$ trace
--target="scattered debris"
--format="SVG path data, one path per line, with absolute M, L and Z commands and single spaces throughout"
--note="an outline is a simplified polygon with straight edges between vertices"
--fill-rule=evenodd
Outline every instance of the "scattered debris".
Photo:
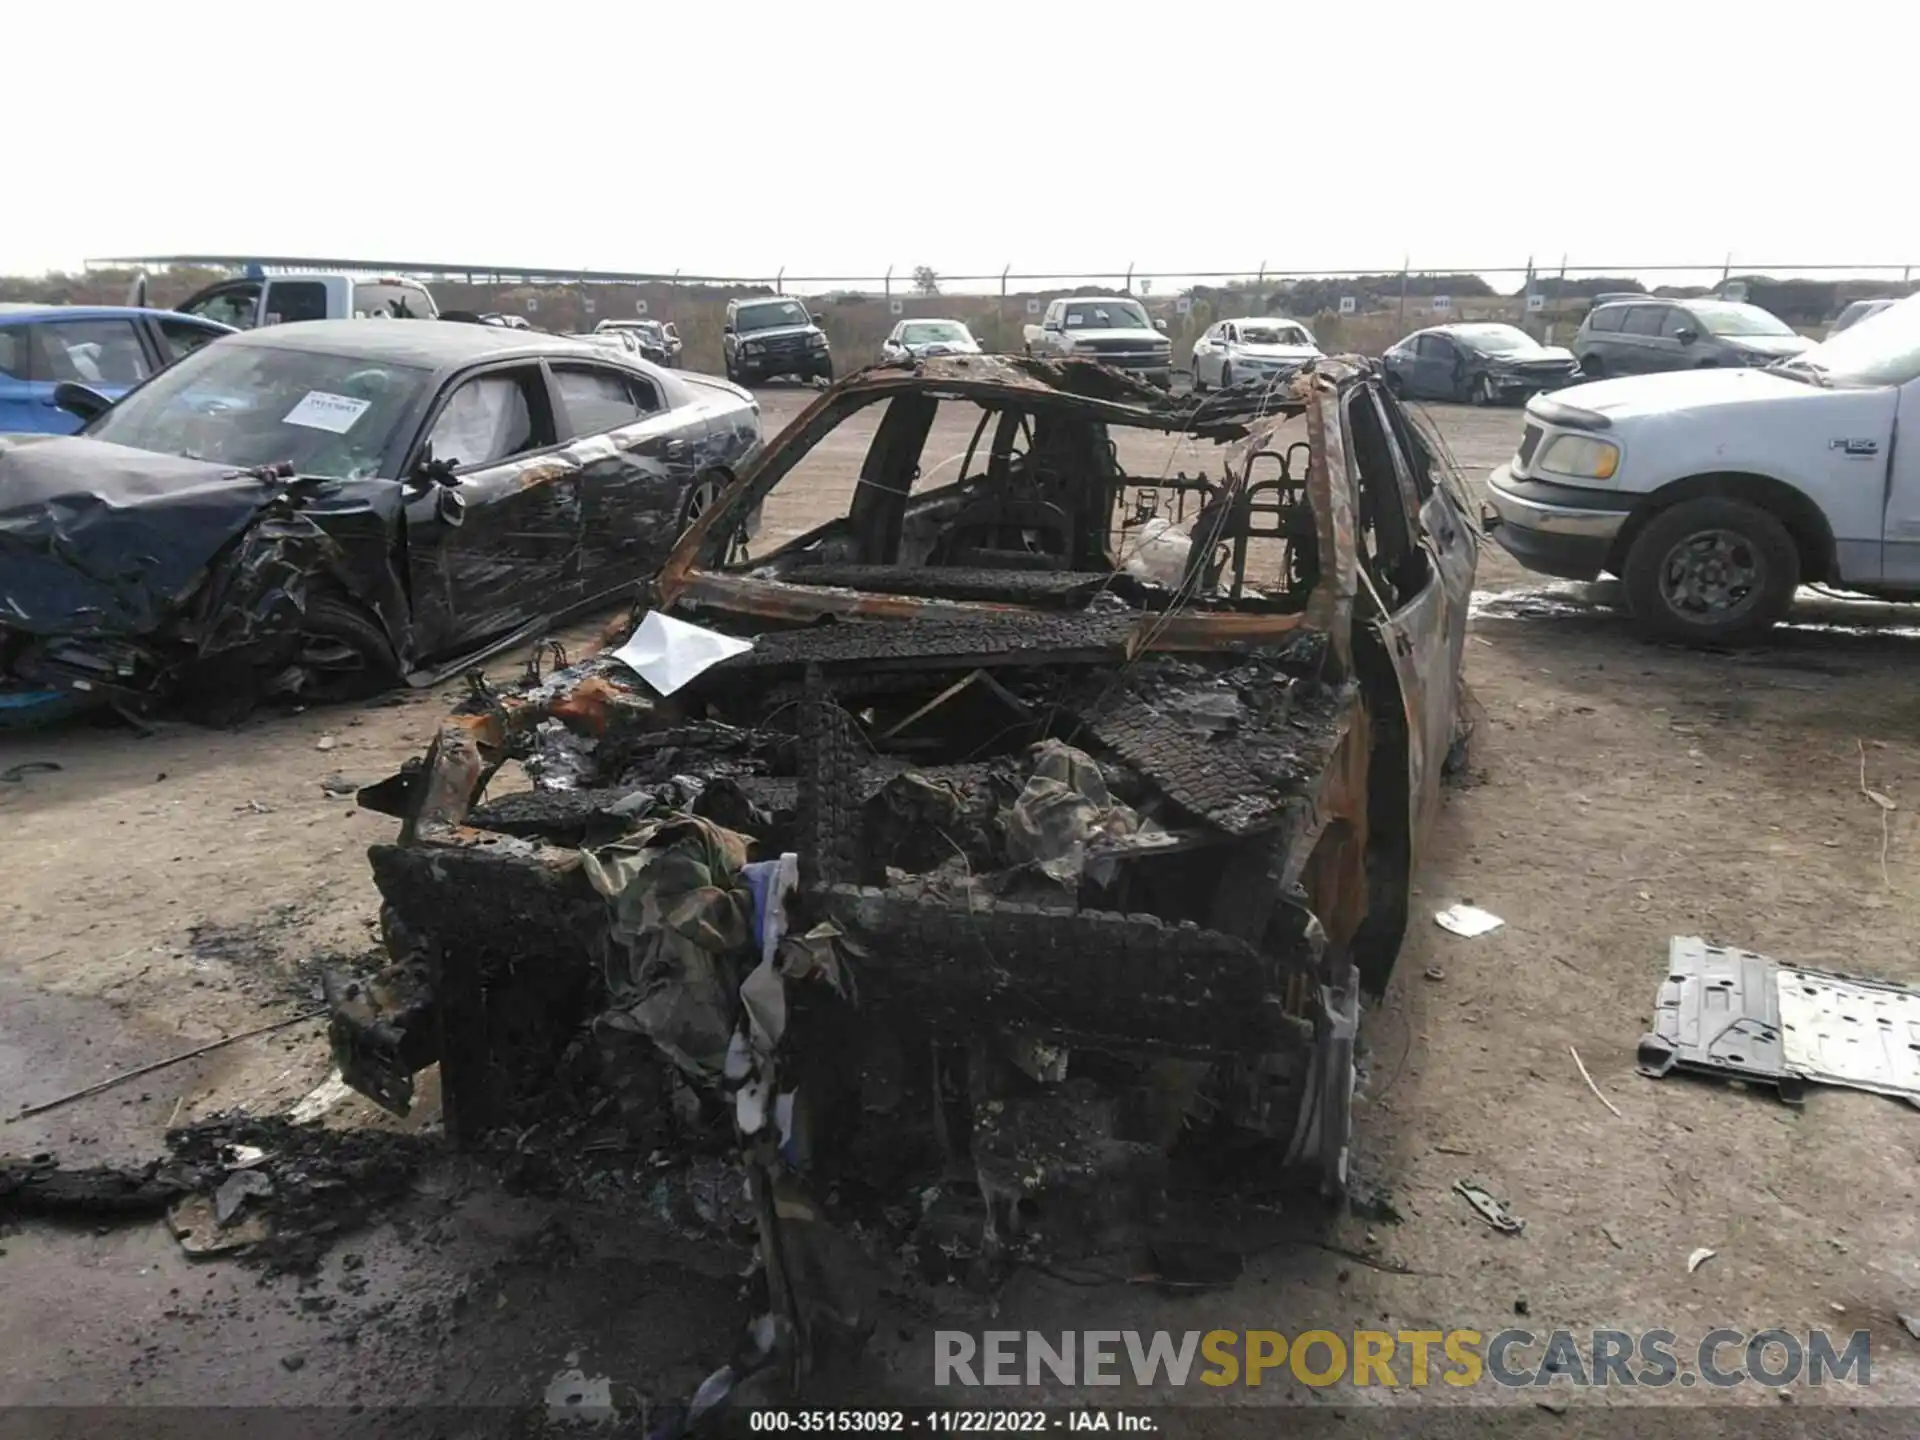
M 50 1153 L 26 1157 L 0 1156 L 0 1219 L 27 1216 L 65 1216 L 91 1218 L 130 1218 L 158 1214 L 179 1197 L 190 1192 L 197 1180 L 193 1174 L 159 1159 L 139 1168 L 104 1166 L 64 1169 Z
M 1600 1229 L 1603 1236 L 1614 1249 L 1625 1249 L 1624 1245 L 1616 1235 L 1611 1227 L 1603 1225 Z
M 613 658 L 634 671 L 658 696 L 669 697 L 721 661 L 752 651 L 752 642 L 696 626 L 655 611 L 648 611 L 628 643 L 611 652 Z
M 1920 1339 L 1920 1316 L 1907 1313 L 1899 1313 L 1898 1318 L 1900 1323 L 1913 1338 Z
M 1690 1254 L 1687 1263 L 1687 1269 L 1689 1274 L 1696 1272 L 1705 1262 L 1717 1255 L 1717 1251 L 1703 1247 L 1695 1250 Z
M 1518 1235 L 1524 1232 L 1525 1221 L 1513 1215 L 1506 1201 L 1498 1199 L 1477 1183 L 1462 1179 L 1456 1181 L 1452 1188 L 1455 1193 L 1460 1195 L 1489 1226 L 1502 1233 Z
M 1869 787 L 1866 782 L 1866 759 L 1863 741 L 1856 741 L 1859 749 L 1860 772 L 1859 791 L 1879 809 L 1882 832 L 1882 843 L 1879 856 L 1884 885 L 1890 890 L 1894 889 L 1888 866 L 1888 851 L 1890 843 L 1890 813 L 1897 809 L 1896 802 L 1883 792 Z
M 353 1094 L 337 1070 L 291 1108 L 287 1117 L 295 1124 L 305 1124 L 319 1119 Z
M 1535 1401 L 1535 1407 L 1556 1415 L 1563 1415 L 1568 1411 L 1570 1402 L 1565 1395 L 1552 1395 Z
M 1445 981 L 1446 973 L 1443 967 L 1438 964 L 1433 964 L 1426 967 L 1424 971 L 1424 978 L 1430 981 L 1437 982 Z
M 1436 913 L 1435 920 L 1442 928 L 1462 937 L 1471 938 L 1490 932 L 1504 925 L 1504 919 L 1469 903 L 1461 903 Z
M 315 749 L 322 751 L 330 751 L 335 748 L 337 742 L 335 737 L 331 735 L 324 735 L 317 741 Z
M 22 783 L 29 774 L 60 772 L 63 768 L 59 763 L 47 761 L 31 761 L 14 764 L 0 771 L 0 783 Z
M 248 1199 L 270 1197 L 274 1191 L 271 1177 L 254 1168 L 236 1170 L 221 1183 L 214 1197 L 214 1210 L 216 1222 L 223 1227 L 230 1225 Z
M 242 1252 L 272 1239 L 273 1229 L 269 1216 L 257 1211 L 236 1223 L 220 1219 L 216 1200 L 204 1194 L 194 1193 L 182 1197 L 169 1208 L 167 1215 L 169 1227 L 183 1251 L 197 1259 Z
M 331 798 L 342 798 L 353 795 L 359 789 L 357 782 L 348 777 L 335 773 L 320 780 L 320 786 L 324 793 Z
M 1887 1095 L 1920 1106 L 1920 1055 L 1907 1044 L 1907 1035 L 1920 1031 L 1920 988 L 1782 964 L 1755 953 L 1713 945 L 1697 937 L 1672 937 L 1667 975 L 1656 999 L 1654 1030 L 1640 1040 L 1636 1059 L 1641 1074 L 1658 1079 L 1676 1070 L 1770 1084 L 1786 1104 L 1802 1104 L 1807 1083 L 1834 1085 Z
M 1616 1118 L 1623 1118 L 1620 1111 L 1597 1087 L 1575 1047 L 1569 1044 L 1569 1051 L 1583 1080 L 1594 1095 Z
M 555 1375 L 545 1389 L 544 1400 L 548 1424 L 557 1425 L 602 1425 L 618 1419 L 614 1404 L 611 1378 L 603 1376 L 588 1377 L 579 1366 L 578 1355 L 568 1355 L 568 1367 Z
M 124 1072 L 92 1085 L 40 1104 L 24 1107 L 8 1121 L 40 1115 L 74 1102 L 97 1095 L 132 1080 L 193 1059 L 247 1039 L 276 1032 L 304 1022 L 324 1017 L 328 1012 L 322 1008 L 253 1028 Z
M 319 1127 L 229 1113 L 167 1132 L 168 1155 L 135 1167 L 62 1168 L 51 1154 L 27 1158 L 0 1157 L 0 1215 L 73 1216 L 101 1219 L 150 1217 L 164 1212 L 183 1249 L 194 1255 L 240 1253 L 275 1270 L 310 1273 L 333 1238 L 354 1228 L 405 1193 L 422 1161 L 437 1147 L 430 1138 L 379 1131 L 330 1131 Z

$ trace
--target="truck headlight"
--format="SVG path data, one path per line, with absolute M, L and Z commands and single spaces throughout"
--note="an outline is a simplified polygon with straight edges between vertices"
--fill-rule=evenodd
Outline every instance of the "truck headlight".
M 1619 458 L 1619 447 L 1609 442 L 1581 435 L 1561 435 L 1553 440 L 1541 457 L 1539 469 L 1579 478 L 1606 480 L 1615 474 Z
M 1093 342 L 1080 341 L 1072 343 L 1071 352 L 1077 354 L 1099 354 L 1099 347 Z
M 810 337 L 809 343 L 812 347 L 818 349 L 828 348 L 829 342 L 828 338 L 822 333 L 816 333 Z
M 763 346 L 761 342 L 753 341 L 749 341 L 744 344 L 743 349 L 746 354 L 752 355 L 761 353 Z

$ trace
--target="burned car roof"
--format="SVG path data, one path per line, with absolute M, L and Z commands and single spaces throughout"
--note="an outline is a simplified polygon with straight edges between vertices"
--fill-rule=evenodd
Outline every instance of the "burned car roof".
M 248 347 L 289 349 L 341 355 L 437 369 L 502 359 L 572 352 L 585 357 L 604 358 L 605 350 L 556 335 L 440 320 L 418 320 L 399 326 L 384 320 L 338 319 L 295 322 L 249 330 L 235 340 Z

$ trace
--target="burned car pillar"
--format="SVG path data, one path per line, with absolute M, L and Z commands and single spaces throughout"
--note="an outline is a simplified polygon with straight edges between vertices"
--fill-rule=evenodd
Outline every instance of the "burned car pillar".
M 1164 1216 L 1173 1171 L 1234 1156 L 1333 1193 L 1345 1184 L 1362 988 L 1384 984 L 1405 921 L 1407 880 L 1458 714 L 1458 673 L 1475 544 L 1461 490 L 1364 362 L 1321 361 L 1279 386 L 1178 399 L 1086 362 L 956 356 L 864 371 L 828 391 L 778 437 L 680 541 L 628 643 L 516 691 L 479 694 L 448 719 L 421 762 L 362 798 L 405 819 L 399 840 L 371 851 L 395 963 L 378 977 L 332 977 L 334 1044 L 348 1082 L 393 1109 L 410 1104 L 413 1073 L 437 1058 L 448 1131 L 463 1146 L 560 1109 L 618 1115 L 644 1146 L 723 1157 L 750 1173 L 774 1327 L 801 1356 L 860 1327 L 861 1307 L 828 1257 L 855 1221 L 928 1268 L 1128 1242 Z M 871 440 L 849 496 L 833 499 L 804 464 L 829 435 L 866 424 Z M 743 554 L 745 518 L 794 485 L 813 485 L 794 532 Z M 486 800 L 489 779 L 512 762 L 530 785 Z

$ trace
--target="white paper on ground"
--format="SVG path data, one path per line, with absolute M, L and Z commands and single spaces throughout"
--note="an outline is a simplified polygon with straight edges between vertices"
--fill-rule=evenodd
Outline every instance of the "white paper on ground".
M 720 661 L 752 650 L 752 642 L 727 636 L 650 611 L 643 619 L 634 636 L 611 657 L 629 666 L 658 694 L 668 697 Z
M 314 390 L 306 394 L 285 416 L 282 423 L 339 434 L 346 434 L 370 407 L 371 401 Z
M 1484 934 L 1501 927 L 1504 923 L 1501 917 L 1473 905 L 1458 904 L 1436 913 L 1435 919 L 1442 928 L 1461 936 L 1470 938 Z

